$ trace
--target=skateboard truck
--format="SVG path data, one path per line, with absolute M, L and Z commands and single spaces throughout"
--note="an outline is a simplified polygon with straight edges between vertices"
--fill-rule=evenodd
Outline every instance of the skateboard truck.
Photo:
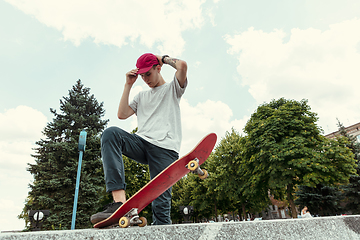
M 137 226 L 142 227 L 146 226 L 147 222 L 146 218 L 144 217 L 139 217 L 137 208 L 132 208 L 129 212 L 124 215 L 119 221 L 119 225 L 121 228 L 125 228 L 131 225 L 139 225 Z
M 194 173 L 198 174 L 199 178 L 202 179 L 206 179 L 208 177 L 208 173 L 205 169 L 201 169 L 199 165 L 199 161 L 196 157 L 195 159 L 190 161 L 186 166 L 192 173 Z

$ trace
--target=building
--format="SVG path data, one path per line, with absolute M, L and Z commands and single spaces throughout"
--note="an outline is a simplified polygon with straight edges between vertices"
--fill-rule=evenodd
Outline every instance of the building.
M 289 214 L 289 212 L 288 205 L 286 201 L 282 201 L 275 199 L 274 198 L 271 194 L 270 196 L 270 200 L 272 205 L 269 205 L 268 212 L 268 219 L 287 219 L 292 218 Z
M 358 142 L 360 142 L 360 122 L 358 123 L 357 123 L 348 127 L 345 127 L 346 132 L 350 135 L 353 136 L 357 137 Z M 341 134 L 339 133 L 341 132 L 337 131 L 326 135 L 324 136 L 330 139 L 333 139 Z

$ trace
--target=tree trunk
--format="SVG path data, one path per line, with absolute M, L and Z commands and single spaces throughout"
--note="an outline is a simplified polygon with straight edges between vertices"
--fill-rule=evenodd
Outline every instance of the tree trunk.
M 242 221 L 242 212 L 241 214 L 242 210 L 243 209 L 238 208 L 241 206 L 237 207 L 238 214 L 239 218 L 239 221 Z
M 289 184 L 287 187 L 287 199 L 289 203 L 291 210 L 292 216 L 293 218 L 297 218 L 297 212 L 295 204 L 293 198 L 292 193 L 293 187 L 292 189 L 292 184 Z
M 214 203 L 215 209 L 215 221 L 218 222 L 217 212 L 216 201 L 215 199 Z
M 242 204 L 242 208 L 245 222 L 246 220 L 247 222 L 247 217 L 245 208 L 245 204 L 243 202 Z

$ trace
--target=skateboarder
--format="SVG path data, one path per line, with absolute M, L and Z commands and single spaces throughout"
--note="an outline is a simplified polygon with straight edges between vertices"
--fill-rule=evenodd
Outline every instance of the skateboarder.
M 150 177 L 153 178 L 173 162 L 178 159 L 182 135 L 179 103 L 187 85 L 187 65 L 185 61 L 169 57 L 168 55 L 160 56 L 149 53 L 139 56 L 135 68 L 126 73 L 126 80 L 123 92 L 118 109 L 118 119 L 126 119 L 135 113 L 137 116 L 138 126 L 138 130 L 136 134 L 131 134 L 117 127 L 111 127 L 106 129 L 103 133 L 101 139 L 101 148 L 107 192 L 111 192 L 113 197 L 114 202 L 105 207 L 104 211 L 92 215 L 90 220 L 94 224 L 107 218 L 126 201 L 126 197 L 125 193 L 126 187 L 122 154 L 140 163 L 149 164 Z M 171 204 L 171 187 L 152 202 L 153 220 L 153 224 L 158 225 L 171 224 L 170 212 Z M 129 95 L 132 87 L 139 75 L 150 88 L 137 94 L 131 102 L 129 102 Z M 163 64 L 167 64 L 176 69 L 174 77 L 171 82 L 166 82 L 161 75 L 161 69 Z

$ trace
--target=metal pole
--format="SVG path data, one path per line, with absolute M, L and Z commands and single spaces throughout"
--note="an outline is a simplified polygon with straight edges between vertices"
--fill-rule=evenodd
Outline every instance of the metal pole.
M 74 200 L 73 211 L 72 217 L 71 230 L 74 230 L 75 228 L 76 215 L 78 198 L 79 186 L 80 182 L 81 168 L 83 154 L 85 150 L 86 140 L 86 136 L 87 134 L 85 130 L 82 130 L 79 137 L 79 142 L 78 146 L 79 152 L 79 160 L 77 174 L 76 183 Z

